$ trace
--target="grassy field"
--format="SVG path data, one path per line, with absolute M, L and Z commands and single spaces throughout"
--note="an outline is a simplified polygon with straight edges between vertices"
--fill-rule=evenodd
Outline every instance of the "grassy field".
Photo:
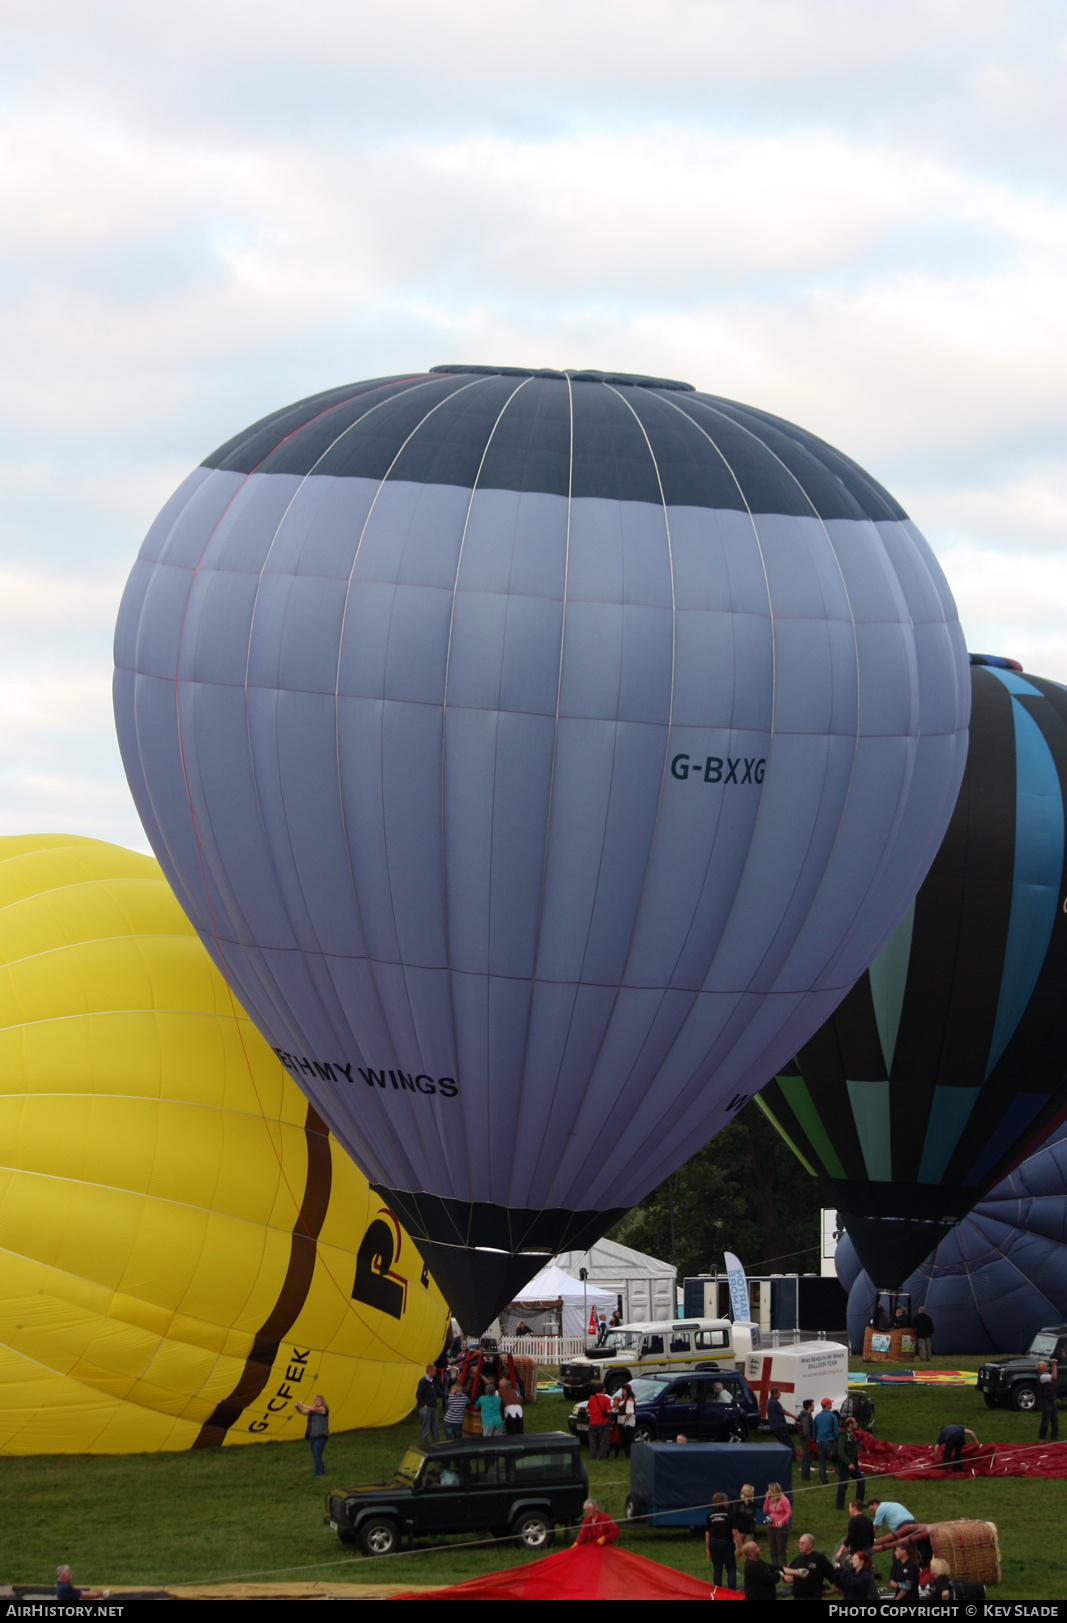
M 531 1558 L 495 1540 L 483 1545 L 461 1540 L 372 1561 L 343 1546 L 323 1523 L 324 1486 L 351 1486 L 385 1479 L 419 1428 L 414 1418 L 386 1430 L 356 1431 L 333 1436 L 326 1451 L 327 1476 L 313 1481 L 309 1451 L 304 1443 L 268 1444 L 193 1453 L 117 1457 L 63 1456 L 0 1459 L 0 1581 L 48 1582 L 60 1560 L 71 1561 L 77 1582 L 155 1586 L 248 1577 L 263 1581 L 314 1578 L 441 1585 Z M 1006 1578 L 996 1600 L 1051 1600 L 1067 1595 L 1066 1481 L 1008 1479 L 906 1483 L 898 1490 L 883 1479 L 882 1497 L 899 1499 L 922 1521 L 965 1516 L 993 1519 L 1000 1529 Z M 931 1442 L 944 1422 L 958 1419 L 985 1440 L 1037 1441 L 1037 1416 L 987 1409 L 973 1387 L 869 1389 L 876 1403 L 876 1432 L 890 1441 Z M 848 1518 L 834 1509 L 835 1485 L 802 1488 L 797 1474 L 791 1551 L 802 1531 L 814 1532 L 820 1548 L 832 1551 Z M 682 1570 L 709 1575 L 702 1540 L 681 1529 L 625 1529 L 627 1546 Z M 625 1460 L 589 1463 L 591 1493 L 620 1520 L 628 1486 Z M 569 1402 L 542 1395 L 527 1416 L 527 1430 L 565 1429 Z M 968 1361 L 947 1359 L 940 1362 L 959 1368 Z

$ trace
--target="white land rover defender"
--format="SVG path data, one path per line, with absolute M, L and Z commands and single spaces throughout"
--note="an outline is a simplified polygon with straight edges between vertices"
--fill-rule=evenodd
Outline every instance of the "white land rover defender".
M 603 1344 L 588 1343 L 584 1354 L 568 1359 L 561 1364 L 561 1384 L 567 1398 L 579 1399 L 588 1395 L 595 1386 L 602 1384 L 609 1394 L 639 1375 L 681 1367 L 700 1368 L 704 1360 L 713 1368 L 721 1364 L 731 1368 L 734 1361 L 731 1321 L 721 1319 L 697 1319 L 681 1321 L 647 1321 L 628 1324 L 609 1331 Z

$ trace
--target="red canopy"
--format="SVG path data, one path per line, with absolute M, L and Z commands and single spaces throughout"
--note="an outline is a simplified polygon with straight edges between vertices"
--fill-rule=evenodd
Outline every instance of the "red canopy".
M 672 1598 L 702 1600 L 743 1600 L 742 1593 L 714 1586 L 706 1579 L 698 1579 L 614 1545 L 589 1544 L 572 1547 L 529 1564 L 515 1566 L 442 1589 L 394 1595 L 392 1599 L 431 1600 L 440 1598 L 499 1599 L 651 1600 Z

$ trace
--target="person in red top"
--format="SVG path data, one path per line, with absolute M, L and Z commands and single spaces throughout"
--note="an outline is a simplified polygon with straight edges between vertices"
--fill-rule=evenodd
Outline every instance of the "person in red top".
M 589 1499 L 583 1503 L 583 1519 L 575 1541 L 575 1545 L 590 1544 L 605 1545 L 613 1543 L 618 1539 L 620 1530 L 618 1526 L 608 1514 L 599 1510 L 596 1501 Z
M 596 1386 L 588 1401 L 589 1437 L 590 1458 L 607 1460 L 612 1416 L 612 1401 L 605 1393 L 602 1386 Z

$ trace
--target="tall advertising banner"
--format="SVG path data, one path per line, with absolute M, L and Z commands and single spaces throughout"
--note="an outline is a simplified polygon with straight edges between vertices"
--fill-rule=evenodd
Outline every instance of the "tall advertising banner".
M 733 1253 L 725 1252 L 724 1258 L 729 1285 L 732 1317 L 736 1323 L 749 1323 L 751 1316 L 747 1282 L 744 1269 L 738 1258 Z

